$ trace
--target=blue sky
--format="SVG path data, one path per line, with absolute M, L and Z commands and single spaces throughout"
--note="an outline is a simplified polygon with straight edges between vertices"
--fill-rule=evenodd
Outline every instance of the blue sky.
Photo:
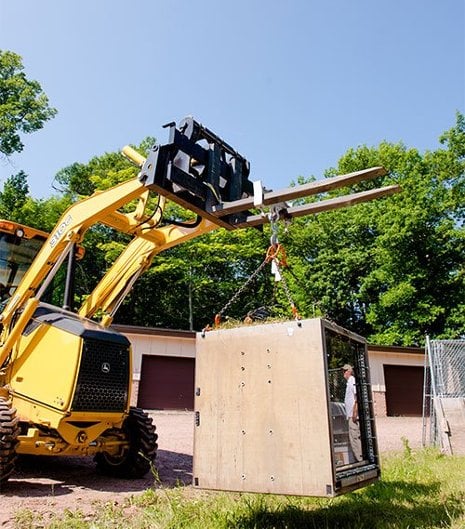
M 251 177 L 274 189 L 285 187 L 299 176 L 321 176 L 351 147 L 401 141 L 422 151 L 438 148 L 440 134 L 454 125 L 456 111 L 465 112 L 465 3 L 461 0 L 267 0 L 235 0 L 231 2 L 208 0 L 39 0 L 0 0 L 0 48 L 21 54 L 27 76 L 38 80 L 59 114 L 40 131 L 24 137 L 24 152 L 0 163 L 0 183 L 21 169 L 27 172 L 32 196 L 45 198 L 53 194 L 52 179 L 58 170 L 77 161 L 84 163 L 94 156 L 121 149 L 126 143 L 136 144 L 150 134 L 163 143 L 168 138 L 162 124 L 191 115 L 223 138 L 251 161 Z

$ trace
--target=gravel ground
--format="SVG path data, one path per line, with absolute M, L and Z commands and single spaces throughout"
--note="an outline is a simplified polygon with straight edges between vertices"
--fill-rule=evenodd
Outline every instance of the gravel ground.
M 193 449 L 193 414 L 190 412 L 153 412 L 152 415 L 156 424 L 159 435 L 159 447 L 177 453 L 185 453 L 192 457 Z M 402 450 L 404 446 L 403 438 L 407 441 L 410 448 L 420 448 L 422 445 L 422 417 L 378 417 L 376 420 L 376 429 L 378 441 L 378 446 L 380 453 L 384 452 Z
M 402 450 L 404 446 L 404 439 L 410 448 L 421 448 L 422 444 L 422 417 L 378 417 L 376 420 L 376 426 L 379 449 L 380 453 L 391 451 Z
M 110 501 L 121 504 L 126 497 L 139 493 L 154 485 L 155 478 L 151 475 L 139 480 L 116 480 L 97 475 L 92 461 L 87 458 L 30 457 L 22 460 L 17 471 L 12 477 L 6 489 L 1 492 L 0 501 L 0 525 L 1 529 L 13 527 L 14 513 L 26 509 L 49 516 L 53 513 L 79 509 L 85 514 L 93 512 L 96 501 Z M 152 416 L 156 425 L 159 436 L 159 449 L 157 463 L 159 478 L 162 486 L 169 487 L 181 484 L 190 486 L 192 474 L 193 436 L 193 412 L 153 412 Z M 377 433 L 380 452 L 403 450 L 403 437 L 411 448 L 421 447 L 422 429 L 422 418 L 399 418 L 377 418 Z

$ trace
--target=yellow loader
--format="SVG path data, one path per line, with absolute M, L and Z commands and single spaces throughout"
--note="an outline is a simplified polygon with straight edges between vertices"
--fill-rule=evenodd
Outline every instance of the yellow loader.
M 110 328 L 113 316 L 138 277 L 148 268 L 157 253 L 220 227 L 231 229 L 262 225 L 271 218 L 263 212 L 270 207 L 275 215 L 291 218 L 354 204 L 399 191 L 396 185 L 290 208 L 283 201 L 320 193 L 387 174 L 383 168 L 377 167 L 275 192 L 268 192 L 249 179 L 249 162 L 214 133 L 189 117 L 176 124 L 169 124 L 169 139 L 166 144 L 153 146 L 146 159 L 127 146 L 122 153 L 141 169 L 137 177 L 75 203 L 62 216 L 50 234 L 8 221 L 0 221 L 0 490 L 13 472 L 18 453 L 48 456 L 93 456 L 100 472 L 124 478 L 139 478 L 148 472 L 156 455 L 157 435 L 152 420 L 145 411 L 130 406 L 132 371 L 131 347 L 127 338 Z M 76 259 L 87 229 L 99 223 L 132 236 L 132 240 L 80 307 L 74 308 L 73 288 Z M 61 266 L 68 266 L 63 306 L 54 306 L 44 301 L 44 295 Z M 196 213 L 196 219 L 189 222 L 165 221 L 164 216 L 166 198 Z M 158 194 L 158 204 L 154 211 L 147 211 L 149 197 Z M 253 215 L 252 208 L 263 213 Z

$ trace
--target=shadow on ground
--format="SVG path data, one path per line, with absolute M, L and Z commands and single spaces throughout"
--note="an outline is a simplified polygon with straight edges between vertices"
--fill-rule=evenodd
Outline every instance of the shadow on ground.
M 192 456 L 164 450 L 159 450 L 154 471 L 148 473 L 143 479 L 120 479 L 98 474 L 92 458 L 21 456 L 18 460 L 16 471 L 2 488 L 2 496 L 11 496 L 27 498 L 46 496 L 61 496 L 72 493 L 81 488 L 105 492 L 138 492 L 154 486 L 170 487 L 175 486 L 190 485 L 192 478 Z
M 315 503 L 305 509 L 305 500 L 289 500 L 276 509 L 268 508 L 264 499 L 251 500 L 248 512 L 234 517 L 228 527 L 236 529 L 282 529 L 293 528 L 318 529 L 323 527 L 327 529 L 365 529 L 397 527 L 450 527 L 451 520 L 465 516 L 465 507 L 459 497 L 450 496 L 439 499 L 439 484 L 428 485 L 399 482 L 391 482 L 387 485 L 381 482 L 367 489 L 362 493 L 349 494 L 336 504 L 327 500 L 325 507 L 315 508 Z M 432 498 L 425 502 L 425 497 Z

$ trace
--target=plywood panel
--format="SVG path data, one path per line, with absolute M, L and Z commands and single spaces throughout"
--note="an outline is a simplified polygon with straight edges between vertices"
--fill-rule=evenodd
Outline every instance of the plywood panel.
M 215 331 L 197 337 L 196 383 L 197 393 L 195 405 L 200 417 L 195 430 L 194 465 L 194 484 L 203 488 L 311 495 L 326 495 L 333 485 L 333 476 L 327 398 L 325 356 L 323 352 L 322 327 L 321 319 L 300 322 L 289 322 Z

